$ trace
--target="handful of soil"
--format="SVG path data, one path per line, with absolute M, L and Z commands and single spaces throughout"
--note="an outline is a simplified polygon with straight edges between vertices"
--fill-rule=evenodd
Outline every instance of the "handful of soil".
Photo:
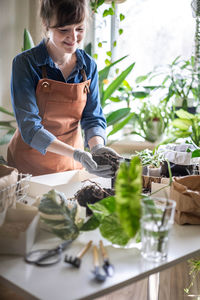
M 115 176 L 120 164 L 119 158 L 116 156 L 111 154 L 105 153 L 106 154 L 98 155 L 94 155 L 93 153 L 92 157 L 95 162 L 99 165 L 111 165 L 111 169 L 113 172 L 114 176 L 115 178 Z
M 78 202 L 80 206 L 86 207 L 86 215 L 88 216 L 92 214 L 92 212 L 87 205 L 88 204 L 93 204 L 109 196 L 115 195 L 114 194 L 114 190 L 109 188 L 102 188 L 98 185 L 96 184 L 92 184 L 94 185 L 89 185 L 84 187 L 80 190 L 74 195 L 75 198 Z

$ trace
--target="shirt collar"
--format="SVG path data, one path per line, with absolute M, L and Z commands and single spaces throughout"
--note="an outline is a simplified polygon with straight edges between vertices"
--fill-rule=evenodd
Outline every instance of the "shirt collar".
M 36 62 L 38 66 L 42 66 L 47 64 L 51 66 L 51 67 L 55 67 L 55 65 L 53 61 L 49 55 L 47 50 L 45 42 L 47 41 L 44 39 L 35 47 L 36 53 L 35 51 L 36 58 Z
M 37 64 L 38 66 L 42 66 L 47 64 L 51 67 L 55 68 L 55 64 L 50 56 L 49 56 L 46 45 L 46 40 L 44 39 L 35 47 L 36 51 L 35 55 L 36 55 Z M 82 69 L 82 68 L 86 69 L 86 63 L 83 55 L 82 50 L 78 49 L 76 51 L 77 59 L 77 63 L 76 68 L 78 69 Z

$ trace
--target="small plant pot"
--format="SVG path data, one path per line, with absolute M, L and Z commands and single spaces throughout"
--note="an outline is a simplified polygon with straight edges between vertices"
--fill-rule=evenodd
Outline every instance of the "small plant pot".
M 160 140 L 163 132 L 163 130 L 161 125 L 161 121 L 158 119 L 154 119 L 152 122 L 151 126 L 147 129 L 146 134 L 147 137 L 149 141 L 154 142 Z
M 161 166 L 158 168 L 150 166 L 148 166 L 147 169 L 147 175 L 149 176 L 156 177 L 160 177 L 161 175 Z
M 148 167 L 147 166 L 143 166 L 142 169 L 142 175 L 147 175 L 148 171 Z
M 187 100 L 187 111 L 192 114 L 195 114 L 196 112 L 196 108 L 194 100 L 195 99 L 189 98 Z M 183 100 L 179 98 L 177 98 L 175 104 L 175 110 L 183 109 L 182 103 L 183 105 Z
M 189 107 L 188 106 L 187 111 L 192 114 L 196 114 L 196 107 Z M 176 105 L 175 110 L 179 110 L 183 108 L 181 106 L 179 107 L 178 105 L 177 107 Z

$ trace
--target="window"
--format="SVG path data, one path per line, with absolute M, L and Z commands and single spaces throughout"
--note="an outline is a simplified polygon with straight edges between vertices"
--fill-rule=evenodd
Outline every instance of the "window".
M 123 3 L 117 5 L 117 10 L 118 16 L 121 12 L 125 15 L 125 19 L 121 22 L 113 19 L 112 22 L 110 17 L 102 18 L 100 13 L 96 16 L 95 27 L 95 45 L 93 50 L 98 53 L 98 59 L 97 61 L 99 69 L 105 66 L 104 61 L 106 58 L 106 51 L 109 51 L 112 38 L 115 31 L 117 42 L 117 46 L 113 52 L 113 61 L 125 55 L 130 55 L 124 62 L 123 60 L 122 69 L 134 62 L 136 63 L 131 76 L 137 76 L 145 74 L 153 69 L 156 65 L 164 65 L 170 63 L 180 54 L 184 58 L 189 58 L 192 54 L 194 44 L 195 20 L 192 15 L 191 2 L 190 0 L 138 0 L 128 0 Z M 119 37 L 118 32 L 118 28 L 123 28 L 124 32 Z M 101 11 L 108 7 L 108 4 L 103 4 Z M 97 46 L 99 42 L 102 42 L 102 49 Z

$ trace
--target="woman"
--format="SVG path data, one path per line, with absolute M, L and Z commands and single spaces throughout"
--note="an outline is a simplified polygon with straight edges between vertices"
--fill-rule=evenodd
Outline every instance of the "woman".
M 84 168 L 89 172 L 102 177 L 112 177 L 111 165 L 100 166 L 96 164 L 90 153 L 83 150 L 82 128 L 84 132 L 85 146 L 90 148 L 92 154 L 99 154 L 110 153 L 117 156 L 116 152 L 105 146 L 105 136 L 106 123 L 100 104 L 98 88 L 98 74 L 96 64 L 93 59 L 82 50 L 78 49 L 84 37 L 87 18 L 89 14 L 86 0 L 41 0 L 40 15 L 48 37 L 35 47 L 16 56 L 13 61 L 11 87 L 12 103 L 18 125 L 17 130 L 9 145 L 7 158 L 9 165 L 17 168 L 20 172 L 35 175 L 39 175 L 76 169 Z

